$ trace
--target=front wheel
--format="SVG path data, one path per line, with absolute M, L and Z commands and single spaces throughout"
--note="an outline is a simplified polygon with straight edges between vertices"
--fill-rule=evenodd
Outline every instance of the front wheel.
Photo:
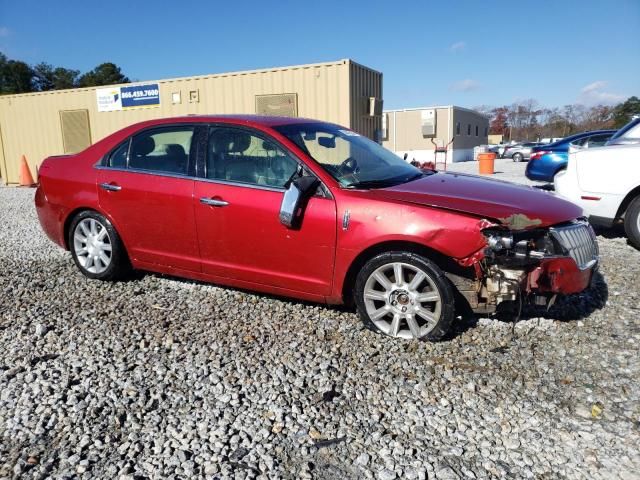
M 454 297 L 453 290 L 447 278 L 437 265 L 420 255 L 404 252 L 389 252 L 378 255 L 367 262 L 357 276 L 354 292 L 355 301 L 360 315 L 365 325 L 373 330 L 392 337 L 436 341 L 442 339 L 448 332 L 454 317 Z
M 625 232 L 630 242 L 635 248 L 640 249 L 640 196 L 634 199 L 629 206 L 625 214 L 625 220 L 624 224 L 625 228 Z
M 102 215 L 94 211 L 82 211 L 74 218 L 69 229 L 69 237 L 68 241 L 73 259 L 80 271 L 89 278 L 103 280 L 113 280 L 123 277 L 130 269 L 129 261 L 123 244 L 118 234 L 109 221 Z

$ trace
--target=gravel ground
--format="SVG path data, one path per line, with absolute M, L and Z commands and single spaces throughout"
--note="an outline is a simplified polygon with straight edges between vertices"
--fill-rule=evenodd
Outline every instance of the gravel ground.
M 41 232 L 32 205 L 33 190 L 0 187 L 0 478 L 285 478 L 351 479 L 564 478 L 640 478 L 640 357 L 640 256 L 617 231 L 600 234 L 603 277 L 594 289 L 564 301 L 544 318 L 530 311 L 516 324 L 485 318 L 460 320 L 452 340 L 436 344 L 398 341 L 381 337 L 363 328 L 353 312 L 148 274 L 118 284 L 89 281 L 76 270 L 69 254 L 52 244 Z
M 545 182 L 532 181 L 527 178 L 524 173 L 528 162 L 515 162 L 511 159 L 494 159 L 494 173 L 493 178 L 529 185 L 540 186 L 546 186 Z M 459 162 L 447 165 L 447 170 L 465 173 L 478 174 L 478 168 L 479 166 L 477 161 L 471 161 L 467 162 Z

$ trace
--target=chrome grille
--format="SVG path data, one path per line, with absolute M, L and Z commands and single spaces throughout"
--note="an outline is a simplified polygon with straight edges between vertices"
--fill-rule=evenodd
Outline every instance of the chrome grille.
M 554 237 L 567 251 L 569 255 L 573 258 L 580 269 L 583 270 L 592 266 L 598 260 L 599 252 L 596 237 L 592 228 L 587 222 L 576 222 L 566 226 L 550 228 L 550 232 Z

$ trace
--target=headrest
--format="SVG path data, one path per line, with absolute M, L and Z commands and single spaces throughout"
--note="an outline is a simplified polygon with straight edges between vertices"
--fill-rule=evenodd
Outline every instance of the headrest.
M 246 151 L 251 142 L 251 137 L 249 134 L 239 131 L 219 130 L 213 132 L 211 138 L 211 142 L 213 149 L 216 153 L 237 153 Z
M 251 143 L 251 136 L 243 132 L 234 132 L 230 135 L 231 141 L 228 151 L 229 152 L 237 153 L 246 151 L 249 147 Z
M 184 156 L 186 155 L 185 150 L 183 146 L 179 144 L 168 144 L 166 145 L 165 146 L 165 151 L 168 156 Z
M 267 141 L 263 141 L 262 146 L 265 151 L 276 151 L 277 149 L 275 145 L 271 142 Z
M 149 136 L 145 136 L 141 137 L 137 137 L 133 139 L 132 150 L 133 155 L 138 157 L 145 156 L 154 151 L 155 147 L 155 142 L 153 138 Z

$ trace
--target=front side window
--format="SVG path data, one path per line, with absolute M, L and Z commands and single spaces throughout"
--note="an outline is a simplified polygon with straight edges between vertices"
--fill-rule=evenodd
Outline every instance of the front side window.
M 209 133 L 206 163 L 206 177 L 210 179 L 261 185 L 269 187 L 283 188 L 286 182 L 290 179 L 297 169 L 298 162 L 285 152 L 273 142 L 260 136 L 241 129 L 222 127 L 213 127 Z
M 183 175 L 187 175 L 194 127 L 187 127 L 177 126 L 175 127 L 164 127 L 145 131 L 134 136 L 131 141 L 128 167 L 132 169 L 164 173 L 169 173 Z
M 342 186 L 348 188 L 381 188 L 407 182 L 421 177 L 425 174 L 393 153 L 367 138 L 356 133 L 331 124 L 319 123 L 302 123 L 273 127 L 279 132 L 293 142 L 305 153 L 314 160 Z

